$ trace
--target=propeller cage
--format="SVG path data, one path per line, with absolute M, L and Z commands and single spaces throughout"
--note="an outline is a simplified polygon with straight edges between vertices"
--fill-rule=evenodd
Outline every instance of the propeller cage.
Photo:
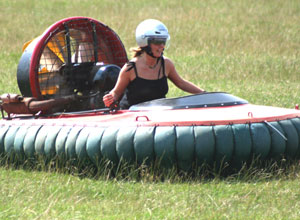
M 125 49 L 119 37 L 112 29 L 98 21 L 90 18 L 82 17 L 73 17 L 58 21 L 47 29 L 42 35 L 29 42 L 24 45 L 23 52 L 17 70 L 17 78 L 19 89 L 23 96 L 28 97 L 34 97 L 40 99 L 46 99 L 62 97 L 76 93 L 89 94 L 91 90 L 95 90 L 94 81 L 95 76 L 100 69 L 108 65 L 113 65 L 109 69 L 114 69 L 112 78 L 110 80 L 110 85 L 104 85 L 97 81 L 97 84 L 103 87 L 98 90 L 112 89 L 115 83 L 117 78 L 115 73 L 128 61 Z

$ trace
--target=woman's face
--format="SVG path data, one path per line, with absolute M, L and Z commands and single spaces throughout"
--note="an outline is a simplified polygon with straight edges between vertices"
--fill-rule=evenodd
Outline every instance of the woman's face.
M 162 54 L 165 48 L 165 44 L 161 43 L 160 44 L 156 43 L 152 43 L 150 44 L 151 50 L 152 52 L 155 57 L 160 57 Z

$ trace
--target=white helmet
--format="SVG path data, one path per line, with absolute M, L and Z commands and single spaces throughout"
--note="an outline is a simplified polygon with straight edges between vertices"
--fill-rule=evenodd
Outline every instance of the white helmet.
M 161 22 L 157 20 L 153 19 L 147 19 L 142 22 L 137 26 L 136 31 L 136 41 L 139 47 L 145 47 L 150 45 L 151 41 L 153 41 L 160 42 L 166 44 L 170 39 L 170 35 L 169 35 L 167 27 Z

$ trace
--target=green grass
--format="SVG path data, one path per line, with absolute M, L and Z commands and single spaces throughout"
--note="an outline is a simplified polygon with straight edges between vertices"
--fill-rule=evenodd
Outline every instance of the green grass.
M 85 16 L 94 18 L 108 25 L 118 34 L 130 56 L 129 49 L 135 46 L 134 31 L 139 22 L 147 18 L 155 18 L 163 21 L 167 26 L 171 35 L 171 44 L 164 54 L 173 59 L 180 75 L 208 91 L 225 91 L 245 99 L 254 104 L 269 105 L 292 108 L 299 102 L 300 86 L 300 4 L 299 0 L 263 0 L 259 1 L 245 0 L 205 0 L 201 1 L 189 0 L 75 0 L 71 1 L 63 0 L 42 1 L 38 0 L 0 0 L 0 94 L 7 92 L 19 93 L 16 78 L 16 73 L 23 43 L 40 35 L 46 28 L 60 19 L 72 16 Z M 14 169 L 10 166 L 4 165 L 0 167 L 0 219 L 299 219 L 300 172 L 297 163 L 284 168 L 249 168 L 241 174 L 230 175 L 222 178 L 217 174 L 213 174 L 213 178 L 183 178 L 172 173 L 168 177 L 155 179 L 155 175 L 150 172 L 144 178 L 135 178 L 134 171 L 131 177 L 106 178 L 103 174 L 97 178 L 89 175 L 84 176 L 42 169 Z M 170 84 L 169 98 L 186 94 Z
M 163 181 L 136 181 L 132 179 L 106 179 L 82 178 L 75 175 L 68 175 L 55 172 L 46 172 L 17 170 L 1 168 L 0 177 L 1 182 L 0 195 L 0 219 L 7 219 L 295 219 L 299 217 L 300 196 L 299 179 L 299 168 L 295 165 L 291 165 L 286 172 L 276 168 L 272 173 L 265 170 L 253 169 L 253 173 L 248 176 L 244 175 L 231 176 L 226 178 L 198 179 L 190 179 L 186 181 L 179 178 L 170 178 Z

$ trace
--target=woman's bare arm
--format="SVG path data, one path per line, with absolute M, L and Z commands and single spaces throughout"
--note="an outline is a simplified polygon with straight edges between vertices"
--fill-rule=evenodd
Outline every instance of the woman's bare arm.
M 191 94 L 196 94 L 205 92 L 205 91 L 194 84 L 182 78 L 177 72 L 175 67 L 173 63 L 170 59 L 166 58 L 165 60 L 166 70 L 168 70 L 168 72 L 166 73 L 169 79 L 179 88 L 186 92 L 193 93 Z
M 103 101 L 105 105 L 105 106 L 109 107 L 112 103 L 119 100 L 127 87 L 130 81 L 130 72 L 132 71 L 127 71 L 128 67 L 126 64 L 122 67 L 122 68 L 119 74 L 119 76 L 116 84 L 114 88 L 107 94 L 103 97 Z

